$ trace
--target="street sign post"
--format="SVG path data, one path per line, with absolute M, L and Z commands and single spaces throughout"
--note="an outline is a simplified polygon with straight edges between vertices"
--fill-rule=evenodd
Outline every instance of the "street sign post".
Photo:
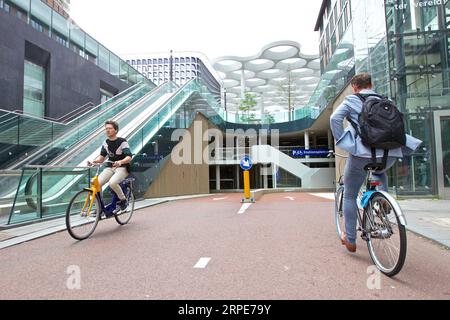
M 244 156 L 240 163 L 240 167 L 244 172 L 244 199 L 241 201 L 244 203 L 253 203 L 254 199 L 251 198 L 250 179 L 250 171 L 253 166 L 253 163 L 250 157 L 246 155 L 247 156 Z

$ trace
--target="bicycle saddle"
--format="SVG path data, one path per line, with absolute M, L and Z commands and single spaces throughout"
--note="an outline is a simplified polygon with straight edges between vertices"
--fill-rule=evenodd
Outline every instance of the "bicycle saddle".
M 385 166 L 383 164 L 379 163 L 371 163 L 367 165 L 364 168 L 365 171 L 381 171 L 385 169 Z

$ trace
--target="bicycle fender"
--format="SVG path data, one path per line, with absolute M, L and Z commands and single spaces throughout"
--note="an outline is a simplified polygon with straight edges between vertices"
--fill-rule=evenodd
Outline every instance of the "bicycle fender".
M 363 209 L 364 207 L 365 209 L 369 202 L 374 196 L 374 195 L 378 193 L 381 194 L 390 202 L 394 209 L 401 224 L 401 225 L 406 227 L 407 223 L 406 218 L 401 208 L 398 203 L 388 192 L 382 191 L 370 191 L 366 193 L 367 195 L 367 199 L 365 194 L 361 202 L 362 206 L 364 204 Z
M 360 203 L 361 207 L 361 208 L 365 209 L 369 203 L 369 202 L 372 198 L 374 194 L 378 192 L 379 191 L 368 191 L 364 193 Z

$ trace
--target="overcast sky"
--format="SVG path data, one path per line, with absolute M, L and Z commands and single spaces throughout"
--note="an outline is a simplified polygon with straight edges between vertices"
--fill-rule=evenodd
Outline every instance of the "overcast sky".
M 182 0 L 71 0 L 71 16 L 83 29 L 115 53 L 122 55 L 169 51 L 171 49 L 178 51 L 198 51 L 204 53 L 211 59 L 226 55 L 248 56 L 256 53 L 269 42 L 283 40 L 292 40 L 302 43 L 304 53 L 318 53 L 318 33 L 313 31 L 321 1 L 312 0 Z

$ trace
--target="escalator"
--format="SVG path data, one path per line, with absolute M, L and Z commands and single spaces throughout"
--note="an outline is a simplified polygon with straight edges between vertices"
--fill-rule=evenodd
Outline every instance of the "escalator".
M 78 127 L 102 115 L 106 110 L 113 109 L 118 105 L 126 101 L 130 101 L 130 97 L 143 90 L 150 90 L 151 86 L 147 84 L 140 83 L 124 91 L 106 102 L 79 115 L 66 122 L 58 122 L 9 111 L 4 110 L 0 110 L 0 169 L 18 169 L 23 165 L 31 162 L 35 154 L 55 142 L 65 133 Z
M 18 172 L 28 165 L 48 165 L 56 157 L 72 144 L 86 137 L 102 123 L 130 106 L 149 93 L 156 87 L 152 84 L 147 82 L 142 82 L 131 87 L 104 103 L 75 118 L 66 124 L 58 124 L 64 127 L 58 136 L 55 131 L 55 124 L 43 119 L 38 119 L 24 115 L 7 112 L 1 113 L 0 122 L 4 129 L 0 133 L 0 141 L 5 142 L 0 145 L 0 153 L 9 166 L 0 170 L 0 222 L 4 220 L 4 216 L 11 214 L 11 207 L 15 200 L 16 195 L 24 191 L 24 186 L 19 184 L 26 179 L 26 171 Z M 26 140 L 34 139 L 37 143 L 33 146 L 21 144 Z M 53 132 L 52 136 L 44 135 L 49 129 L 49 123 Z M 24 132 L 15 137 L 10 134 L 17 131 Z M 19 156 L 13 152 L 19 149 L 23 151 Z
M 179 141 L 170 141 L 171 133 L 177 129 L 184 129 L 189 127 L 199 109 L 204 108 L 203 112 L 217 117 L 220 107 L 215 99 L 198 80 L 193 80 L 179 89 L 172 83 L 166 83 L 146 95 L 124 110 L 108 118 L 117 121 L 120 126 L 119 136 L 127 139 L 132 152 L 135 156 L 132 163 L 132 171 L 137 179 L 135 187 L 136 196 L 141 198 L 158 174 L 161 168 L 170 157 L 171 150 Z M 87 160 L 91 160 L 96 157 L 105 138 L 103 125 L 104 119 L 98 121 L 97 131 L 90 129 L 88 135 L 85 134 L 83 139 L 75 139 L 76 131 L 71 132 L 57 143 L 37 154 L 29 164 L 34 166 L 24 170 L 10 215 L 9 223 L 13 223 L 53 217 L 63 215 L 68 202 L 74 193 L 87 185 L 91 177 L 90 169 L 84 168 Z M 41 167 L 35 165 L 44 164 L 52 166 Z M 158 146 L 158 151 L 153 150 L 156 142 Z

